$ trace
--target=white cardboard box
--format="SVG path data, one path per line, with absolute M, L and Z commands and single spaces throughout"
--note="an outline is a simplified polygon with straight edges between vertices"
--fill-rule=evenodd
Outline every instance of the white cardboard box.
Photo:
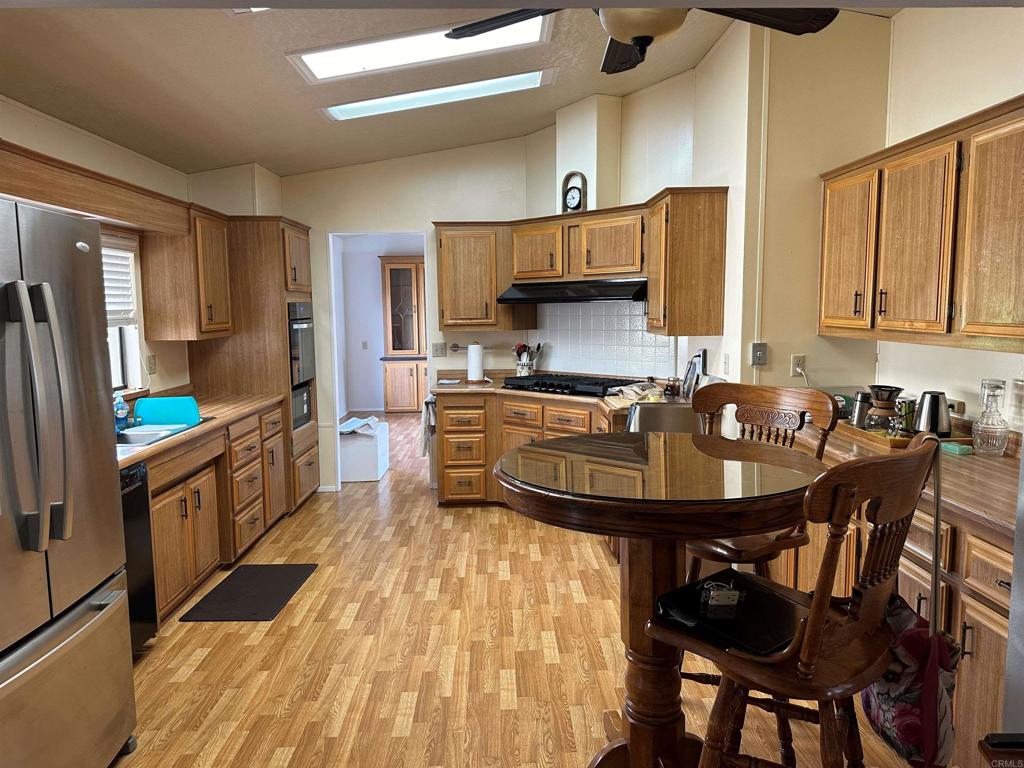
M 389 468 L 389 425 L 372 417 L 356 430 L 345 434 L 341 433 L 354 420 L 347 422 L 339 427 L 339 445 L 342 482 L 375 482 L 380 480 Z

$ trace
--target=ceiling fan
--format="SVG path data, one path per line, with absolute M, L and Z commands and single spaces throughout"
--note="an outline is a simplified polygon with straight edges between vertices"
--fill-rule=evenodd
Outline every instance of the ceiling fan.
M 607 74 L 613 74 L 633 69 L 644 61 L 648 47 L 656 40 L 669 34 L 681 27 L 690 8 L 594 8 L 594 12 L 599 16 L 601 24 L 609 36 L 601 71 Z M 713 8 L 706 11 L 795 35 L 815 33 L 825 28 L 837 17 L 839 10 L 832 8 Z M 521 9 L 457 27 L 446 34 L 449 39 L 460 39 L 478 35 L 534 18 L 554 13 L 563 9 Z

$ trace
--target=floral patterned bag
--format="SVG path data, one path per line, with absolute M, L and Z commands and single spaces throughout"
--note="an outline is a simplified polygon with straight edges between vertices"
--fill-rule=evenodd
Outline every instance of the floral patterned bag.
M 930 600 L 928 621 L 920 616 L 898 595 L 893 595 L 886 609 L 886 620 L 896 636 L 892 646 L 893 660 L 882 678 L 861 692 L 861 701 L 869 722 L 876 733 L 910 764 L 919 768 L 939 768 L 949 765 L 953 751 L 954 734 L 952 706 L 956 669 L 960 659 L 961 650 L 952 637 L 938 629 L 938 600 Z M 933 552 L 940 551 L 941 511 L 941 450 L 937 450 L 932 470 L 934 505 L 934 531 Z M 932 566 L 931 596 L 939 595 L 939 570 L 936 558 Z
M 930 633 L 929 622 L 919 615 L 898 595 L 893 595 L 887 610 L 886 620 L 897 636 L 892 648 L 894 659 L 881 679 L 862 691 L 861 699 L 868 721 L 879 736 L 902 757 L 913 765 L 928 768 L 947 766 L 952 758 L 953 744 L 952 698 L 955 684 L 955 672 L 960 656 L 960 649 L 951 637 L 942 631 Z

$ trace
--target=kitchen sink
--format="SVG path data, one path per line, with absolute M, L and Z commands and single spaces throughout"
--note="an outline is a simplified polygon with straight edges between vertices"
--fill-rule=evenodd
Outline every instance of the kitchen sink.
M 164 429 L 163 430 L 153 431 L 125 432 L 117 433 L 116 440 L 117 445 L 143 446 L 152 444 L 157 442 L 176 433 L 176 430 Z

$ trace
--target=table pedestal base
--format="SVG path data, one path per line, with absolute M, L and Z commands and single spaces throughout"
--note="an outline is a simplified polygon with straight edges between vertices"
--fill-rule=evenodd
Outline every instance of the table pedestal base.
M 644 631 L 647 621 L 654 616 L 656 597 L 677 587 L 677 559 L 680 548 L 672 541 L 630 539 L 625 542 L 620 570 L 621 634 L 626 649 L 625 700 L 621 716 L 605 716 L 605 729 L 610 741 L 590 762 L 590 768 L 697 768 L 703 743 L 696 735 L 686 733 L 680 695 L 681 685 L 679 674 L 681 654 L 678 649 L 651 639 Z

